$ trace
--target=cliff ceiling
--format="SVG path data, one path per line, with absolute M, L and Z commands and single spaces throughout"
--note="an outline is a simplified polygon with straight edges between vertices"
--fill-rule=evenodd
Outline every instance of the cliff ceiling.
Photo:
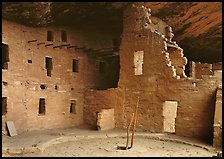
M 158 17 L 166 22 L 172 27 L 175 35 L 174 39 L 184 50 L 185 56 L 190 60 L 205 62 L 209 63 L 214 62 L 222 61 L 222 2 L 139 2 L 151 8 L 152 12 L 152 15 Z M 53 25 L 87 26 L 96 28 L 121 31 L 122 29 L 122 11 L 129 5 L 135 2 L 87 2 L 83 3 L 79 2 L 2 2 L 2 14 L 3 18 L 34 27 L 39 27 Z

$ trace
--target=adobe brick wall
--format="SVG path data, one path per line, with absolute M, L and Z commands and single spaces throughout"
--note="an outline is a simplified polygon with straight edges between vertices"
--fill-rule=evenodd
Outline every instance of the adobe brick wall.
M 30 130 L 58 128 L 72 127 L 83 123 L 83 117 L 84 95 L 85 90 L 89 88 L 94 88 L 101 87 L 102 82 L 104 86 L 110 83 L 105 78 L 106 74 L 100 74 L 96 67 L 97 59 L 88 58 L 87 53 L 83 52 L 82 50 L 68 49 L 64 47 L 60 48 L 52 48 L 55 46 L 66 43 L 60 40 L 60 30 L 66 30 L 69 44 L 81 47 L 85 45 L 86 47 L 95 49 L 113 47 L 113 40 L 118 34 L 111 32 L 105 33 L 102 31 L 91 30 L 91 27 L 87 28 L 84 27 L 80 29 L 54 26 L 45 28 L 34 28 L 25 26 L 2 19 L 2 42 L 7 44 L 9 47 L 9 58 L 10 60 L 7 71 L 2 69 L 2 82 L 8 82 L 7 86 L 2 85 L 2 96 L 7 98 L 7 114 L 2 116 L 3 121 L 2 125 L 2 129 L 5 130 L 5 121 L 13 120 L 18 133 Z M 46 76 L 45 61 L 45 56 L 51 56 L 53 63 L 52 77 Z M 37 43 L 52 43 L 46 41 L 46 35 L 48 30 L 52 30 L 54 33 L 54 39 L 53 46 L 37 45 Z M 39 98 L 45 98 L 46 106 L 46 111 L 45 115 L 38 115 L 39 105 Z M 79 59 L 79 73 L 72 72 L 72 59 Z M 77 100 L 76 105 L 76 114 L 70 112 L 70 100 L 74 99 Z M 40 84 L 44 84 L 48 87 L 44 90 L 40 89 Z M 35 40 L 33 39 L 39 40 L 36 42 L 28 43 L 29 40 Z M 56 84 L 58 86 L 58 90 L 54 89 Z M 32 63 L 28 63 L 27 60 L 32 60 Z

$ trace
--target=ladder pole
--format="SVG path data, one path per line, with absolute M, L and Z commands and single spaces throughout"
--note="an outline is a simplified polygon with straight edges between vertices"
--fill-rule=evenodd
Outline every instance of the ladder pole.
M 132 113 L 132 115 L 130 123 L 127 128 L 127 137 L 126 150 L 128 149 L 129 137 L 130 128 L 134 118 L 134 113 Z
M 139 97 L 138 95 L 138 99 L 135 109 L 134 122 L 132 134 L 131 147 L 132 149 L 134 138 L 134 134 L 136 125 L 137 117 L 137 112 L 139 101 Z

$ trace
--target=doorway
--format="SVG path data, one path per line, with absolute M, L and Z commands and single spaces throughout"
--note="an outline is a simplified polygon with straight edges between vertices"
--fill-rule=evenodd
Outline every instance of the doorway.
M 177 101 L 165 101 L 163 104 L 163 115 L 164 119 L 163 124 L 164 132 L 173 133 L 175 133 L 175 122 L 177 114 L 177 105 L 178 105 Z

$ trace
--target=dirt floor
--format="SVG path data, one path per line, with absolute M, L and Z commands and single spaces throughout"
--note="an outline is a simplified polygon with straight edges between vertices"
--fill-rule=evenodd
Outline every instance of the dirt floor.
M 200 141 L 181 137 L 171 134 L 160 134 L 156 133 L 136 132 L 135 134 L 134 143 L 132 148 L 128 150 L 121 150 L 117 149 L 117 147 L 126 145 L 126 134 L 125 130 L 119 130 L 99 131 L 87 129 L 72 128 L 68 129 L 46 130 L 40 131 L 36 131 L 30 132 L 15 136 L 16 137 L 3 136 L 3 146 L 2 150 L 3 152 L 3 156 L 8 156 L 35 157 L 39 156 L 44 157 L 44 156 L 48 157 L 53 156 L 51 157 L 87 156 L 94 157 L 127 156 L 127 157 L 132 156 L 141 157 L 145 156 L 154 157 L 210 157 L 216 154 L 216 150 L 210 145 L 208 145 Z

